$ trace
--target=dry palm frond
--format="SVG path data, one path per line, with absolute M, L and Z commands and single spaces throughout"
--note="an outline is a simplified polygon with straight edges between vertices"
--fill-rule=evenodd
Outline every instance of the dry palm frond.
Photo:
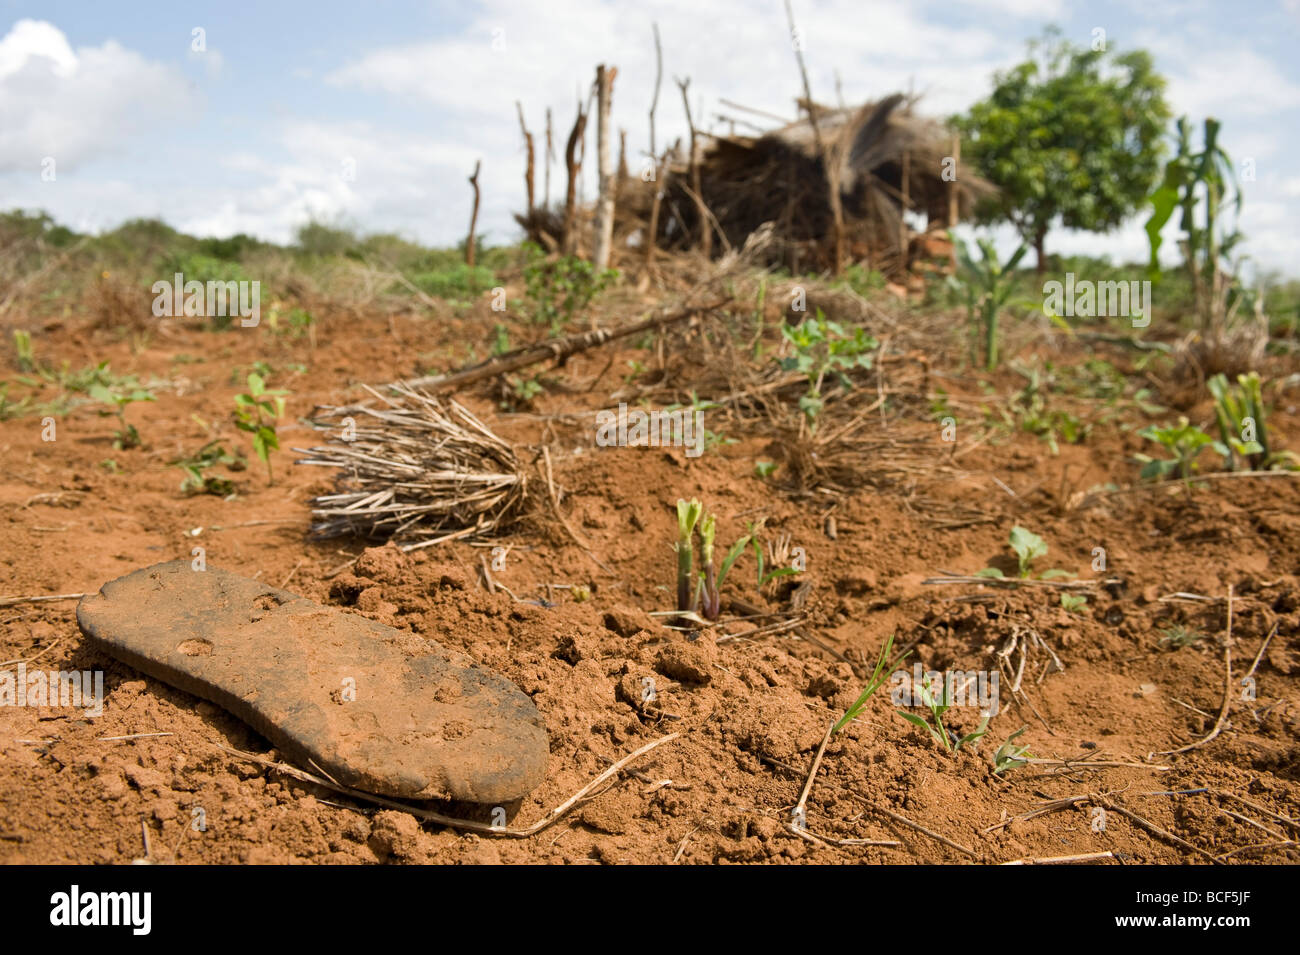
M 392 386 L 394 398 L 366 388 L 379 401 L 348 406 L 319 408 L 311 423 L 316 430 L 334 433 L 327 446 L 296 450 L 308 456 L 297 463 L 341 468 L 337 492 L 312 499 L 313 533 L 321 538 L 350 533 L 394 538 L 410 550 L 451 539 L 486 535 L 520 515 L 527 492 L 525 473 L 512 449 L 455 400 L 442 401 L 404 386 Z

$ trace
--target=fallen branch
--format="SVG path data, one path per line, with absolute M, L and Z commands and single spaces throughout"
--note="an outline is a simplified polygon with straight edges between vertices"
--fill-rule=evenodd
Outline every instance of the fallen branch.
M 665 315 L 655 316 L 613 330 L 600 328 L 537 344 L 516 349 L 468 368 L 447 374 L 428 376 L 388 385 L 394 389 L 419 389 L 429 394 L 440 394 L 456 390 L 484 379 L 511 372 L 546 360 L 563 361 L 574 354 L 649 330 L 660 328 L 686 319 L 698 314 L 715 310 L 732 301 L 731 295 L 710 304 L 685 307 Z

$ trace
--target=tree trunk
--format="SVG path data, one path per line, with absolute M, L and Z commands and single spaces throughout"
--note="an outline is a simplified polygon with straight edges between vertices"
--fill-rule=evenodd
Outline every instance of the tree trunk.
M 613 82 L 618 70 L 601 64 L 597 69 L 597 134 L 598 194 L 595 214 L 593 264 L 599 272 L 608 268 L 611 254 L 615 199 L 615 178 L 611 152 L 610 112 Z
M 1036 270 L 1037 277 L 1041 279 L 1046 270 L 1046 259 L 1044 246 L 1047 230 L 1047 226 L 1038 226 L 1034 236 L 1033 241 L 1037 261 Z

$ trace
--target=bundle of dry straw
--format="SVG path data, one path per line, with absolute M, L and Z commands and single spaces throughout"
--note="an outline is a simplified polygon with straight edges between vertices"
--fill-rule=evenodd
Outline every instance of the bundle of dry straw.
M 512 448 L 455 400 L 443 401 L 404 385 L 391 385 L 392 398 L 366 386 L 378 403 L 319 407 L 311 423 L 316 430 L 332 434 L 327 446 L 294 450 L 309 456 L 297 463 L 340 468 L 337 492 L 312 499 L 313 534 L 324 538 L 349 533 L 396 539 L 408 551 L 457 538 L 485 536 L 521 514 L 527 491 L 525 473 Z

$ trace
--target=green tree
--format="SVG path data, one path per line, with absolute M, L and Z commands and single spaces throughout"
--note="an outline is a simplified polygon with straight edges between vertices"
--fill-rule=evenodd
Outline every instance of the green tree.
M 1049 229 L 1058 223 L 1069 228 L 1105 232 L 1116 228 L 1142 205 L 1161 170 L 1162 135 L 1171 114 L 1164 98 L 1165 79 L 1155 72 L 1150 54 L 1140 50 L 1119 54 L 1074 46 L 1053 29 L 1029 45 L 1030 59 L 1005 73 L 996 74 L 992 95 L 952 121 L 968 141 L 963 151 L 981 174 L 996 185 L 1001 193 L 977 210 L 981 222 L 1010 222 L 1036 251 L 1039 274 L 1045 269 L 1044 242 Z

